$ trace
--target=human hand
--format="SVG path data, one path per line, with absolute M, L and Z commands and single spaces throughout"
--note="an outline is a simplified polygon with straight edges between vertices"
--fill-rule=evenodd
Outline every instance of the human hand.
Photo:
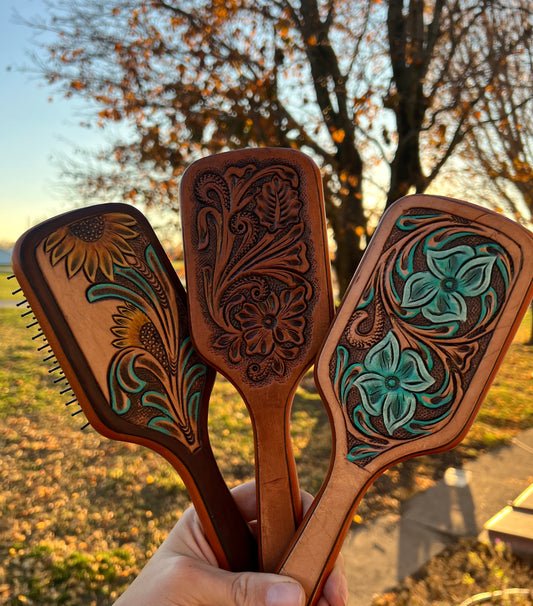
M 115 602 L 115 606 L 305 606 L 305 597 L 303 589 L 298 582 L 288 577 L 274 574 L 249 572 L 234 573 L 220 569 L 215 556 L 206 539 L 202 526 L 194 508 L 190 507 L 186 510 L 163 543 L 125 593 Z M 342 556 L 339 557 L 327 580 L 317 606 L 346 606 L 348 593 Z M 232 493 L 245 518 L 253 528 L 256 524 L 256 497 L 255 482 L 250 482 L 234 489 Z M 307 493 L 302 493 L 303 506 L 307 511 L 313 498 Z

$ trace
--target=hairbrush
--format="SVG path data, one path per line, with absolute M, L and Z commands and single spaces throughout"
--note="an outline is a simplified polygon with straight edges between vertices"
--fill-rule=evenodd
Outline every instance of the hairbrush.
M 257 546 L 218 469 L 209 441 L 207 423 L 209 398 L 216 373 L 198 357 L 191 343 L 187 317 L 186 294 L 166 254 L 148 222 L 140 212 L 125 204 L 104 204 L 73 211 L 51 219 L 29 230 L 16 243 L 12 258 L 14 272 L 35 318 L 28 326 L 41 326 L 34 339 L 45 341 L 40 348 L 50 354 L 44 359 L 58 365 L 50 371 L 60 371 L 56 381 L 62 385 L 62 392 L 71 398 L 66 404 L 78 402 L 89 422 L 98 432 L 109 438 L 143 445 L 161 454 L 180 474 L 199 515 L 209 541 L 222 567 L 233 570 L 253 570 L 257 568 Z
M 304 586 L 309 604 L 315 604 L 325 580 L 339 552 L 360 499 L 377 476 L 396 463 L 414 456 L 448 450 L 459 444 L 470 427 L 533 295 L 533 235 L 516 223 L 484 208 L 443 197 L 416 195 L 398 200 L 384 215 L 345 296 L 320 353 L 315 370 L 315 380 L 332 420 L 334 449 L 327 478 L 280 565 L 279 572 L 296 578 Z
M 254 431 L 258 512 L 258 537 L 261 569 L 272 572 L 288 545 L 301 519 L 300 495 L 289 430 L 289 421 L 293 397 L 300 379 L 313 362 L 332 319 L 333 311 L 325 213 L 320 173 L 310 158 L 296 150 L 261 148 L 232 151 L 207 157 L 193 163 L 183 175 L 180 189 L 186 274 L 189 305 L 191 336 L 199 354 L 232 382 L 243 398 L 250 414 Z

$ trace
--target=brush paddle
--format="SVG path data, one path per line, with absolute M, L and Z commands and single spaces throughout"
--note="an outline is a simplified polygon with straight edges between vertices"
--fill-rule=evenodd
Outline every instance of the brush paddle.
M 344 299 L 320 353 L 314 376 L 333 423 L 334 447 L 329 473 L 319 494 L 278 570 L 302 582 L 310 604 L 315 604 L 345 538 L 357 505 L 368 487 L 387 468 L 410 457 L 447 450 L 459 444 L 470 427 L 532 296 L 533 262 L 533 236 L 514 222 L 478 206 L 441 197 L 418 195 L 402 198 L 385 213 Z
M 12 260 L 15 274 L 70 387 L 64 390 L 74 394 L 91 425 L 107 438 L 140 444 L 160 453 L 180 474 L 202 521 L 208 539 L 222 567 L 234 570 L 253 570 L 257 568 L 257 547 L 220 474 L 210 446 L 207 427 L 208 401 L 215 374 L 197 355 L 192 346 L 189 334 L 185 292 L 155 234 L 142 214 L 126 204 L 104 204 L 70 212 L 47 221 L 27 232 L 17 241 Z
M 183 175 L 181 186 L 181 205 L 191 336 L 200 355 L 235 385 L 247 405 L 254 429 L 258 499 L 258 525 L 261 569 L 272 572 L 289 543 L 301 518 L 301 503 L 289 432 L 289 419 L 293 397 L 300 378 L 313 362 L 332 319 L 332 301 L 323 196 L 319 171 L 308 157 L 294 150 L 261 148 L 235 151 L 208 157 L 193 163 Z

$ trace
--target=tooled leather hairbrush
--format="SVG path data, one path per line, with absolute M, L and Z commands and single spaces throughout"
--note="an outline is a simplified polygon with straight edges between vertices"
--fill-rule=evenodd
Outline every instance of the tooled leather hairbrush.
M 301 519 L 300 495 L 289 429 L 292 400 L 301 377 L 313 363 L 332 320 L 333 310 L 325 212 L 320 171 L 307 155 L 292 149 L 259 148 L 231 151 L 203 158 L 192 164 L 183 175 L 180 188 L 184 247 L 191 335 L 198 353 L 234 384 L 246 403 L 254 429 L 258 515 L 258 538 L 261 569 L 272 573 L 293 536 Z
M 445 451 L 459 444 L 470 427 L 533 295 L 533 235 L 514 221 L 475 205 L 442 197 L 417 195 L 400 199 L 385 213 L 345 296 L 320 353 L 314 376 L 333 423 L 334 449 L 328 474 L 321 490 L 278 569 L 282 573 L 298 579 L 305 588 L 308 604 L 315 604 L 343 542 L 360 499 L 377 476 L 395 463 L 418 455 Z
M 14 272 L 42 332 L 35 336 L 46 340 L 40 349 L 50 351 L 49 359 L 56 358 L 62 374 L 58 380 L 67 379 L 68 385 L 62 390 L 77 400 L 91 425 L 108 438 L 141 444 L 159 453 L 172 464 L 181 476 L 200 517 L 208 539 L 222 567 L 236 571 L 257 569 L 257 545 L 224 483 L 210 446 L 207 427 L 208 401 L 216 373 L 197 356 L 190 339 L 185 291 L 151 227 L 140 212 L 125 204 L 106 204 L 73 211 L 46 221 L 25 233 L 16 244 L 12 259 Z

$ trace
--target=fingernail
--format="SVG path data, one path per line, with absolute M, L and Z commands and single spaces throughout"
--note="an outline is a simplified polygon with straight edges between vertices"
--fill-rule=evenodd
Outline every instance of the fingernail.
M 294 583 L 288 582 L 274 583 L 268 590 L 266 596 L 266 606 L 300 606 L 303 602 L 303 592 L 300 586 Z

